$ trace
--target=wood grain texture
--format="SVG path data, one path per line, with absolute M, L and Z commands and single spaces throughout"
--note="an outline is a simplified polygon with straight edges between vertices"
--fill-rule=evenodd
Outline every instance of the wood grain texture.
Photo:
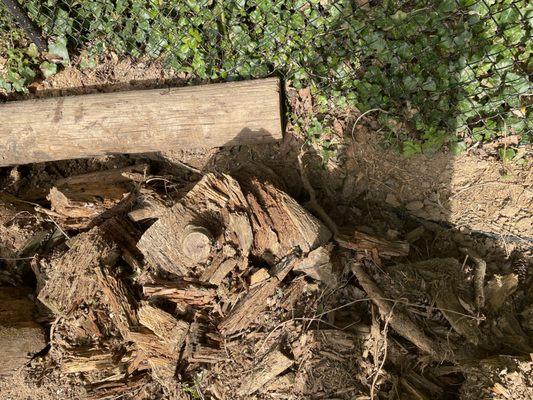
M 294 362 L 278 350 L 273 350 L 265 356 L 261 363 L 253 368 L 253 372 L 244 379 L 241 386 L 237 391 L 238 396 L 248 396 L 255 392 L 277 376 L 282 373 L 291 366 Z
M 151 152 L 181 148 L 212 147 L 271 142 L 282 138 L 280 107 L 280 84 L 277 78 L 259 80 L 206 85 L 202 86 L 87 95 L 11 102 L 0 105 L 0 166 L 97 156 L 106 154 Z

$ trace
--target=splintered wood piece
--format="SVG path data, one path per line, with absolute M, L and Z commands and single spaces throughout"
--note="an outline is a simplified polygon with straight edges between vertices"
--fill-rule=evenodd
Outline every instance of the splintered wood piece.
M 183 148 L 216 147 L 271 142 L 281 139 L 282 133 L 280 98 L 280 82 L 278 77 L 258 80 L 162 89 L 129 91 L 120 93 L 104 93 L 22 101 L 6 102 L 0 109 L 0 166 L 90 157 L 120 153 L 144 153 Z
M 166 211 L 168 205 L 166 201 L 159 196 L 159 194 L 150 188 L 145 186 L 140 186 L 139 189 L 135 204 L 132 211 L 128 212 L 128 216 L 133 222 L 137 222 L 148 219 L 160 218 Z
M 112 243 L 104 239 L 102 232 L 99 228 L 93 228 L 88 232 L 79 234 L 71 240 L 70 249 L 62 256 L 51 263 L 52 267 L 43 289 L 39 292 L 38 299 L 57 315 L 66 316 L 80 304 L 94 297 L 97 285 L 94 273 L 95 268 L 113 265 L 118 257 L 117 249 Z
M 273 270 L 271 278 L 258 285 L 250 290 L 244 299 L 241 300 L 231 311 L 231 312 L 218 326 L 219 331 L 224 335 L 229 335 L 238 332 L 247 328 L 268 305 L 267 299 L 275 293 L 277 287 L 286 276 L 300 260 L 298 253 L 294 251 L 284 258 L 277 264 Z
M 134 343 L 137 347 L 140 350 L 148 357 L 167 357 L 172 358 L 177 355 L 173 352 L 173 348 L 169 346 L 168 342 L 162 340 L 150 330 L 145 328 L 138 329 L 140 330 L 130 332 L 128 339 Z
M 344 248 L 361 252 L 377 250 L 380 256 L 387 257 L 401 257 L 409 255 L 409 243 L 402 241 L 390 241 L 380 238 L 359 231 L 355 231 L 349 234 L 340 234 L 335 237 L 335 241 L 342 247 Z
M 400 335 L 414 344 L 421 350 L 432 355 L 444 358 L 444 353 L 439 342 L 431 339 L 406 315 L 399 310 L 394 310 L 392 305 L 389 301 L 385 300 L 386 297 L 381 290 L 364 270 L 362 266 L 356 262 L 352 262 L 351 267 L 352 271 L 367 294 L 374 304 L 378 307 L 381 317 L 385 320 L 389 319 L 391 327 Z
M 251 375 L 245 378 L 243 383 L 237 391 L 238 396 L 246 396 L 250 395 L 259 389 L 289 368 L 293 365 L 293 361 L 278 350 L 274 350 L 267 354 L 257 367 L 255 367 Z
M 268 269 L 262 268 L 253 273 L 250 279 L 250 286 L 254 286 L 270 278 L 270 275 L 267 270 Z
M 140 323 L 154 332 L 161 340 L 166 341 L 173 354 L 179 353 L 189 329 L 189 324 L 184 321 L 178 320 L 168 313 L 151 305 L 147 302 L 143 301 L 138 311 L 138 317 Z
M 28 296 L 32 291 L 28 288 L 19 287 L 15 288 L 9 287 L 0 287 L 0 348 L 2 352 L 2 361 L 0 364 L 0 377 L 6 376 L 27 363 L 35 353 L 39 352 L 46 346 L 46 342 L 43 328 L 34 321 L 33 314 L 35 304 L 30 300 Z
M 188 357 L 187 361 L 190 363 L 212 363 L 214 364 L 223 361 L 229 361 L 229 360 L 226 354 L 223 350 L 210 347 L 198 344 L 196 345 L 192 354 Z
M 212 245 L 213 238 L 224 235 L 224 242 L 233 244 L 243 257 L 247 256 L 252 238 L 251 226 L 246 216 L 241 210 L 246 209 L 246 201 L 238 183 L 228 175 L 207 174 L 175 205 L 170 209 L 144 233 L 139 242 L 138 247 L 144 255 L 146 261 L 155 267 L 165 270 L 179 276 L 189 276 L 194 275 L 194 269 L 206 263 L 208 259 L 215 256 L 216 249 Z
M 115 356 L 110 352 L 97 349 L 76 348 L 72 351 L 68 351 L 63 357 L 61 363 L 61 370 L 66 373 L 97 372 L 101 372 L 105 371 L 111 375 L 117 374 L 126 370 L 126 364 L 131 357 L 131 353 L 128 353 L 121 357 L 120 363 L 117 363 Z
M 200 280 L 210 283 L 214 285 L 220 285 L 223 280 L 242 260 L 232 258 L 228 258 L 230 259 L 226 259 L 220 263 L 212 263 L 212 265 L 206 269 L 200 278 Z M 216 268 L 209 268 L 213 266 Z
M 330 249 L 324 246 L 321 247 L 310 252 L 307 256 L 293 271 L 304 273 L 315 280 L 324 282 L 328 287 L 335 287 L 337 283 L 337 279 L 332 270 L 332 265 L 330 261 Z
M 131 328 L 137 326 L 138 322 L 133 303 L 123 282 L 115 277 L 108 268 L 104 269 L 100 267 L 95 267 L 94 272 L 96 275 L 99 286 L 104 295 L 103 297 L 113 315 L 113 320 L 124 339 L 128 340 L 131 332 Z
M 215 298 L 216 292 L 212 289 L 187 281 L 164 281 L 160 280 L 143 286 L 143 292 L 146 297 L 162 298 L 181 305 L 196 307 L 202 307 L 211 304 Z
M 289 310 L 293 308 L 297 301 L 301 299 L 303 294 L 307 287 L 307 283 L 303 277 L 303 276 L 293 279 L 286 289 L 284 289 L 283 294 L 283 299 L 281 305 L 281 307 Z
M 251 175 L 246 175 L 240 181 L 249 206 L 249 213 L 254 235 L 254 254 L 270 262 L 280 259 L 290 253 L 294 247 L 298 247 L 306 253 L 326 243 L 331 237 L 331 233 L 321 222 L 302 207 L 295 200 L 268 181 L 261 180 Z
M 518 286 L 518 276 L 513 273 L 501 276 L 496 274 L 487 284 L 484 289 L 486 296 L 486 302 L 489 308 L 493 311 L 497 311 L 505 302 L 509 296 L 515 292 Z
M 173 390 L 174 386 L 174 375 L 180 351 L 176 352 L 174 344 L 166 340 L 161 339 L 150 330 L 144 330 L 142 331 L 132 331 L 129 336 L 129 340 L 133 341 L 140 351 L 143 352 L 152 371 L 152 376 L 162 385 L 168 390 Z
M 108 382 L 104 381 L 89 385 L 87 388 L 88 393 L 87 400 L 97 400 L 126 398 L 134 393 L 140 393 L 144 387 L 149 385 L 153 381 L 147 373 L 130 376 L 117 381 Z M 137 399 L 137 397 L 133 397 L 132 399 Z M 139 397 L 140 400 L 143 397 Z
M 108 219 L 99 226 L 106 239 L 112 242 L 116 243 L 121 252 L 122 257 L 133 269 L 141 269 L 142 254 L 136 246 L 141 234 L 141 233 L 133 223 L 124 218 L 113 217 Z
M 477 325 L 475 320 L 468 315 L 467 311 L 463 308 L 454 291 L 450 285 L 444 284 L 433 290 L 437 308 L 439 309 L 455 331 L 466 338 L 471 343 L 476 346 L 479 344 L 481 333 Z
M 130 194 L 136 190 L 136 184 L 128 177 L 128 173 L 137 172 L 144 172 L 147 168 L 146 163 L 133 166 L 84 174 L 58 180 L 51 189 L 47 198 L 51 203 L 52 210 L 58 215 L 65 219 L 64 224 L 69 227 L 80 228 L 87 226 L 93 219 L 105 216 L 112 208 L 120 209 L 119 203 L 124 207 L 132 201 Z

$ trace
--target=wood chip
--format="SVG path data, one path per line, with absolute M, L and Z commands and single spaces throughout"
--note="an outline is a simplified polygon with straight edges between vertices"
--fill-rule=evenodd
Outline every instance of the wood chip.
M 233 258 L 225 259 L 221 262 L 213 261 L 209 267 L 205 269 L 204 273 L 201 275 L 200 280 L 217 286 L 221 284 L 224 279 L 231 271 L 237 267 L 237 265 L 247 263 L 246 260 Z
M 202 345 L 196 345 L 192 355 L 188 358 L 188 362 L 193 363 L 217 363 L 223 361 L 230 361 L 226 354 L 223 350 L 210 347 Z
M 274 350 L 266 355 L 259 365 L 254 368 L 254 372 L 250 375 L 243 378 L 244 382 L 237 391 L 237 395 L 242 396 L 250 395 L 259 389 L 289 368 L 293 365 L 293 361 L 278 350 Z
M 106 372 L 107 375 L 115 375 L 126 371 L 126 362 L 128 362 L 131 357 L 131 353 L 122 356 L 120 362 L 117 362 L 115 355 L 113 353 L 99 349 L 93 349 L 78 347 L 73 350 L 67 352 L 63 355 L 63 359 L 61 363 L 61 370 L 68 374 L 71 373 Z
M 124 339 L 129 340 L 132 327 L 136 327 L 138 323 L 137 317 L 135 311 L 135 307 L 126 287 L 122 281 L 116 278 L 108 268 L 104 269 L 97 267 L 94 270 L 100 288 L 104 294 L 103 298 L 111 311 L 113 320 Z
M 268 269 L 262 268 L 253 273 L 250 279 L 250 286 L 254 286 L 270 278 L 270 275 L 267 270 Z
M 281 307 L 289 310 L 293 309 L 298 300 L 302 299 L 302 296 L 308 285 L 303 276 L 293 279 L 289 286 L 283 291 L 283 300 L 281 304 Z
M 148 329 L 130 332 L 129 340 L 133 341 L 139 350 L 143 352 L 151 368 L 153 377 L 170 392 L 174 391 L 175 385 L 174 376 L 179 356 L 175 351 L 175 347 L 171 342 L 161 339 Z
M 180 304 L 187 306 L 202 307 L 211 304 L 216 296 L 216 292 L 212 289 L 187 281 L 168 281 L 158 280 L 157 282 L 143 285 L 144 296 L 157 298 L 158 297 Z
M 330 249 L 324 246 L 321 247 L 310 252 L 307 256 L 294 270 L 295 271 L 304 273 L 315 280 L 323 282 L 328 286 L 334 288 L 337 284 L 337 279 L 332 270 L 332 265 L 330 262 Z
M 351 269 L 361 285 L 369 297 L 378 308 L 381 316 L 382 320 L 390 319 L 390 325 L 397 333 L 413 343 L 424 352 L 434 356 L 445 357 L 442 347 L 439 342 L 431 339 L 405 314 L 399 310 L 393 310 L 392 305 L 389 301 L 383 299 L 387 298 L 385 297 L 381 290 L 367 274 L 359 263 L 354 262 Z
M 144 301 L 142 302 L 138 311 L 138 317 L 140 323 L 154 332 L 159 338 L 167 343 L 173 354 L 178 354 L 183 344 L 189 328 L 189 324 L 187 322 L 178 320 L 168 313 L 160 309 L 155 307 Z
M 47 198 L 51 204 L 52 210 L 61 216 L 64 220 L 65 225 L 74 228 L 82 228 L 86 226 L 94 219 L 100 217 L 126 199 L 135 189 L 135 185 L 126 173 L 143 172 L 148 168 L 146 164 L 139 165 L 73 176 L 56 181 Z
M 118 381 L 108 382 L 105 381 L 89 385 L 87 388 L 88 393 L 87 400 L 98 400 L 111 399 L 128 398 L 134 393 L 138 393 L 145 387 L 150 385 L 151 379 L 149 375 L 145 373 L 132 376 L 129 376 Z M 133 400 L 142 399 L 135 397 L 131 397 Z

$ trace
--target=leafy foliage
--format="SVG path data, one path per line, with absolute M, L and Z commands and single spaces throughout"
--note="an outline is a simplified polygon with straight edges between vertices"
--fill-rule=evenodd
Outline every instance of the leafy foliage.
M 39 54 L 36 46 L 28 42 L 23 32 L 15 27 L 14 22 L 3 5 L 0 8 L 0 89 L 7 92 L 14 91 L 24 91 L 26 86 L 34 80 L 36 75 L 35 68 Z
M 163 58 L 167 67 L 204 79 L 226 80 L 265 76 L 274 73 L 281 74 L 296 87 L 310 86 L 318 103 L 324 106 L 355 107 L 362 111 L 378 108 L 387 111 L 387 128 L 404 142 L 402 148 L 405 154 L 432 153 L 447 142 L 457 153 L 466 146 L 456 138 L 467 136 L 476 141 L 488 141 L 507 134 L 521 133 L 526 141 L 531 141 L 531 87 L 530 76 L 533 71 L 531 31 L 533 23 L 533 5 L 528 0 L 385 0 L 359 6 L 353 0 L 165 0 L 30 0 L 22 2 L 30 15 L 48 36 L 60 42 L 66 37 L 70 48 L 86 48 L 90 56 L 110 51 L 137 57 Z M 30 82 L 35 62 L 25 54 L 22 58 L 12 57 L 22 79 L 17 86 Z M 68 62 L 68 53 L 54 49 L 63 64 Z M 53 66 L 41 65 L 42 74 L 53 74 Z

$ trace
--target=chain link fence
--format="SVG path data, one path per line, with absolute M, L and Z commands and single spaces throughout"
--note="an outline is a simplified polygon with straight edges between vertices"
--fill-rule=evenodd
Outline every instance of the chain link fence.
M 25 84 L 39 76 L 55 74 L 58 64 L 71 62 L 68 57 L 84 51 L 86 65 L 94 65 L 102 54 L 112 52 L 118 55 L 162 61 L 162 66 L 201 80 L 229 80 L 281 75 L 295 87 L 311 87 L 317 103 L 326 110 L 332 107 L 355 107 L 360 111 L 379 110 L 379 119 L 385 128 L 408 143 L 407 153 L 437 149 L 454 133 L 459 151 L 464 136 L 476 141 L 489 141 L 502 136 L 519 135 L 522 144 L 530 143 L 532 120 L 531 76 L 533 71 L 531 31 L 533 23 L 533 6 L 528 0 L 414 0 L 410 1 L 356 0 L 19 0 L 18 7 L 49 44 L 48 61 L 28 54 L 26 47 L 33 40 L 23 35 L 6 46 L 3 37 L 13 35 L 8 19 L 28 33 L 28 27 L 11 12 L 0 12 L 0 55 L 4 61 L 0 78 L 4 90 L 24 90 Z M 12 54 L 17 45 L 22 51 L 18 56 Z M 24 82 L 17 84 L 17 73 Z M 17 0 L 1 0 L 6 4 Z

